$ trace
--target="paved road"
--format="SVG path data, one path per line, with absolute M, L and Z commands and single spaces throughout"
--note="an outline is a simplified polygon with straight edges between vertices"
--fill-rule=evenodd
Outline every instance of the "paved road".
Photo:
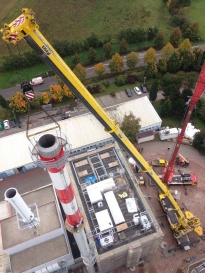
M 40 93 L 41 91 L 49 89 L 49 86 L 56 83 L 55 76 L 50 76 L 46 78 L 44 78 L 44 83 L 43 85 L 35 86 L 34 89 L 36 95 L 40 95 Z M 20 85 L 17 85 L 17 86 L 6 89 L 0 90 L 0 95 L 2 95 L 5 99 L 9 99 L 11 95 L 17 93 L 15 92 L 21 91 L 20 89 Z M 96 76 L 95 72 L 94 71 L 94 66 L 90 66 L 86 68 L 87 70 L 87 77 L 85 78 L 91 78 Z M 144 65 L 144 52 L 138 52 L 139 62 L 136 67 L 140 67 Z M 109 64 L 110 60 L 107 60 L 103 62 L 105 67 L 105 73 L 110 73 Z M 124 70 L 125 70 L 129 69 L 127 65 L 126 64 L 126 56 L 124 56 Z M 194 47 L 198 47 L 204 51 L 205 51 L 205 45 L 199 45 Z M 157 57 L 160 58 L 160 51 L 156 51 Z

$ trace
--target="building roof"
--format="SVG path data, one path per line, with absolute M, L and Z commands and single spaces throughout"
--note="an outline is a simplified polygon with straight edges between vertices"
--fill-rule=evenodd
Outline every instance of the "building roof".
M 66 120 L 60 121 L 59 122 L 62 132 L 67 136 L 68 142 L 72 145 L 72 149 L 76 149 L 76 148 L 106 139 L 110 138 L 110 134 L 105 131 L 103 126 L 100 123 L 91 113 L 78 116 L 76 116 Z M 1 172 L 25 165 L 32 162 L 28 149 L 29 142 L 26 136 L 26 132 L 24 131 L 22 132 L 4 137 L 1 138 L 0 145 L 1 156 L 3 159 L 0 165 L 0 172 Z M 107 108 L 108 113 L 120 123 L 122 120 L 125 114 L 129 114 L 131 111 L 138 118 L 139 116 L 140 120 L 141 127 L 146 127 L 161 122 L 160 118 L 147 97 L 140 98 Z M 43 126 L 35 128 L 30 130 L 30 133 L 34 134 L 38 132 L 48 132 L 48 128 L 54 128 L 56 124 L 48 124 Z
M 112 115 L 119 123 L 122 121 L 125 114 L 129 115 L 131 111 L 136 118 L 140 118 L 140 122 L 141 128 L 146 127 L 148 127 L 153 124 L 161 123 L 162 121 L 149 100 L 147 96 L 145 96 L 140 98 L 126 102 L 107 108 L 107 109 Z

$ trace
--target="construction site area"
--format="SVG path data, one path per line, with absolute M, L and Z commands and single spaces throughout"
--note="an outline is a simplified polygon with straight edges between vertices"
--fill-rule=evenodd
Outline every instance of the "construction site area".
M 2 239 L 0 268 L 3 273 L 45 273 L 49 272 L 64 273 L 70 272 L 107 273 L 111 272 L 168 273 L 172 272 L 181 273 L 205 272 L 204 198 L 205 184 L 204 186 L 205 158 L 190 145 L 184 145 L 182 140 L 193 109 L 205 89 L 204 76 L 204 63 L 194 92 L 187 105 L 187 113 L 181 131 L 177 133 L 176 137 L 161 141 L 156 136 L 160 130 L 162 121 L 146 96 L 114 107 L 118 117 L 125 114 L 140 105 L 145 117 L 140 128 L 144 141 L 140 137 L 140 143 L 133 145 L 119 126 L 120 120 L 116 119 L 99 104 L 55 51 L 39 30 L 33 10 L 23 9 L 20 17 L 2 30 L 4 41 L 16 43 L 23 38 L 64 82 L 90 112 L 58 122 L 52 119 L 53 123 L 47 123 L 29 130 L 29 112 L 26 131 L 2 137 L 0 144 L 1 155 L 4 160 L 0 167 L 1 182 L 0 187 L 1 206 L 0 223 Z M 21 85 L 22 91 L 29 103 L 35 100 L 35 95 L 31 84 L 26 81 Z M 50 117 L 47 111 L 41 107 L 46 116 Z M 151 135 L 145 133 L 152 131 Z

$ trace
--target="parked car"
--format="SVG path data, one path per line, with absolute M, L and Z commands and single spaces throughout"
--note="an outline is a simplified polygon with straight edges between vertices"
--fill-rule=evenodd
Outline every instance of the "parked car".
M 140 87 L 134 87 L 134 90 L 137 95 L 141 95 L 142 93 L 140 89 L 138 88 Z
M 128 97 L 132 97 L 133 96 L 132 91 L 128 88 L 126 88 L 125 91 Z
M 4 126 L 3 122 L 0 122 L 0 131 L 4 130 Z
M 6 129 L 10 129 L 9 122 L 9 120 L 5 120 L 3 121 L 4 129 L 8 130 Z
M 11 119 L 9 122 L 9 124 L 11 128 L 15 128 L 16 127 L 16 123 L 15 119 Z
M 37 78 L 33 78 L 30 82 L 31 85 L 33 86 L 43 84 L 44 82 L 42 77 L 35 77 Z
M 148 91 L 147 87 L 144 83 L 142 86 L 141 84 L 141 90 L 143 93 L 147 93 Z
M 69 114 L 65 114 L 61 116 L 61 120 L 63 120 L 67 119 L 71 117 Z

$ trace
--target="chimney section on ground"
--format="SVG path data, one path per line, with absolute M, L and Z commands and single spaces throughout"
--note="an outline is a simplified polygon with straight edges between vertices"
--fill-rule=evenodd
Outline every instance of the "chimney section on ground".
M 16 188 L 10 188 L 5 192 L 4 197 L 5 195 L 5 200 L 9 202 L 14 208 L 22 218 L 22 221 L 26 223 L 32 223 L 34 220 L 34 215 L 31 211 L 31 210 L 27 205 L 19 194 Z

